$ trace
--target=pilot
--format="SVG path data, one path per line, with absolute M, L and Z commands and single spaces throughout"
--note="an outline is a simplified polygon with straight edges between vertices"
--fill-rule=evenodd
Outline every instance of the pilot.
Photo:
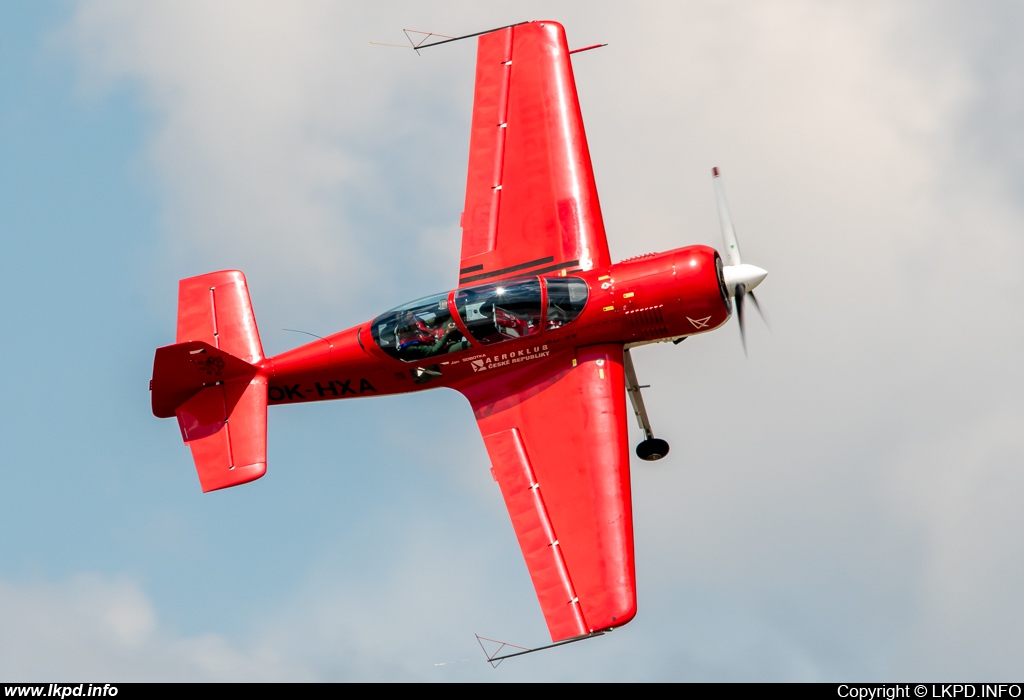
M 399 344 L 399 350 L 404 358 L 426 358 L 448 352 L 453 352 L 463 349 L 462 336 L 456 324 L 450 317 L 438 324 L 436 320 L 423 322 L 410 311 L 396 329 L 396 334 Z

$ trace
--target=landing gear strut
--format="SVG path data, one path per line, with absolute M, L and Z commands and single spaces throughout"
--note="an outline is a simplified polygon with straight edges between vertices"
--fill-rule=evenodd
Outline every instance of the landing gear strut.
M 629 351 L 627 348 L 624 352 L 624 366 L 627 392 L 639 424 L 643 430 L 646 438 L 636 446 L 636 453 L 639 458 L 648 461 L 661 460 L 669 451 L 669 444 L 663 439 L 655 438 L 645 409 L 640 390 L 648 387 L 639 385 Z

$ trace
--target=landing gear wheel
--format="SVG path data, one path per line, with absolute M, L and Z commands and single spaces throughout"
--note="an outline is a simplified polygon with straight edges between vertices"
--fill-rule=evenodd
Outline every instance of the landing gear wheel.
M 666 440 L 655 438 L 650 438 L 639 443 L 636 448 L 636 452 L 637 456 L 646 461 L 655 461 L 659 460 L 669 453 L 669 446 Z

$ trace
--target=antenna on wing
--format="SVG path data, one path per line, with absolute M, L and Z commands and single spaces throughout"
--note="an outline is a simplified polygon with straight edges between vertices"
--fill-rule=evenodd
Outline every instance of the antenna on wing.
M 417 30 L 403 29 L 404 34 L 409 42 L 409 46 L 398 44 L 390 44 L 371 41 L 370 44 L 374 45 L 401 48 L 411 48 L 419 54 L 419 49 L 434 44 L 425 44 L 433 37 L 439 37 L 445 40 L 454 40 L 455 38 L 447 35 L 443 35 L 431 32 L 425 32 Z M 413 35 L 418 35 L 415 39 Z
M 402 30 L 409 42 L 408 46 L 401 44 L 393 44 L 370 41 L 370 44 L 379 46 L 412 49 L 419 55 L 421 49 L 427 48 L 460 40 L 475 37 L 530 22 L 520 22 L 514 24 L 455 37 L 444 35 L 438 33 L 407 29 Z M 599 43 L 568 51 L 570 55 L 608 46 L 608 43 Z M 427 43 L 433 37 L 441 38 L 441 40 Z
M 494 668 L 507 659 L 557 647 L 604 635 L 606 630 L 567 639 L 551 644 L 534 648 L 529 648 L 476 635 L 477 640 L 485 654 L 487 662 Z M 498 645 L 493 651 L 488 651 L 485 642 Z M 519 650 L 501 655 L 502 651 L 507 648 Z
M 421 49 L 427 48 L 460 40 L 475 37 L 508 28 L 529 23 L 525 21 L 455 37 L 417 30 L 402 29 L 409 41 L 410 46 L 383 43 L 370 41 L 372 45 L 414 49 L 418 55 Z M 442 40 L 427 43 L 432 37 L 440 37 Z M 415 40 L 412 35 L 419 35 L 423 37 Z
M 608 46 L 608 43 L 599 43 L 576 49 L 571 50 L 568 52 L 570 55 L 587 51 Z

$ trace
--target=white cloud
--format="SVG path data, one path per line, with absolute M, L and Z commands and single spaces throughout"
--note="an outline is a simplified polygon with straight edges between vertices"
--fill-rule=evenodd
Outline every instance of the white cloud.
M 1019 631 L 1024 623 L 1024 609 L 1015 600 L 1024 583 L 1024 544 L 1018 534 L 1024 530 L 1024 515 L 1019 506 L 1024 482 L 1018 458 L 1024 448 L 1024 416 L 1015 405 L 998 404 L 991 410 L 941 436 L 927 435 L 910 441 L 894 461 L 890 478 L 893 507 L 922 540 L 915 645 L 903 651 L 909 662 L 918 664 L 928 675 L 954 675 L 947 669 L 967 652 L 977 660 L 976 674 L 996 678 L 1020 658 Z
M 101 678 L 120 681 L 191 680 L 200 681 L 305 679 L 309 677 L 283 663 L 266 648 L 241 653 L 219 634 L 181 637 L 161 624 L 153 604 L 134 581 L 82 573 L 62 582 L 13 583 L 0 580 L 0 676 L 25 681 L 94 681 Z
M 387 247 L 397 222 L 386 213 L 400 194 L 384 174 L 400 170 L 398 162 L 381 168 L 370 157 L 409 130 L 395 108 L 403 99 L 428 112 L 447 94 L 437 78 L 420 87 L 421 76 L 407 69 L 416 63 L 396 61 L 392 52 L 370 46 L 366 36 L 381 26 L 380 11 L 361 11 L 339 3 L 311 2 L 293 4 L 208 2 L 155 3 L 144 7 L 120 0 L 82 3 L 65 37 L 82 55 L 83 86 L 94 92 L 125 84 L 138 94 L 153 118 L 149 155 L 160 186 L 166 250 L 171 254 L 171 275 L 192 274 L 219 267 L 243 267 L 270 299 L 282 298 L 292 308 L 311 305 L 318 310 L 360 293 L 361 286 L 378 278 L 388 261 L 365 254 L 370 247 Z M 390 244 L 398 248 L 426 233 L 415 227 Z M 368 222 L 366 210 L 381 212 Z

